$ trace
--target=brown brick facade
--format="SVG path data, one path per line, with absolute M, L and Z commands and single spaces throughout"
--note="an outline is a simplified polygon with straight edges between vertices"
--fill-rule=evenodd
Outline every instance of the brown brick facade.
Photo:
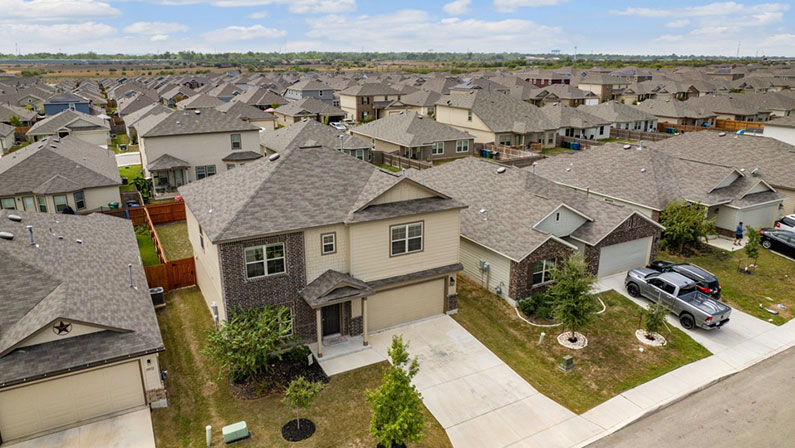
M 449 294 L 446 296 L 445 307 L 445 313 L 449 313 L 457 311 L 458 303 L 458 294 L 454 293 L 455 294 Z
M 636 214 L 627 220 L 595 246 L 586 246 L 585 253 L 585 259 L 588 264 L 588 270 L 594 274 L 597 274 L 600 258 L 600 252 L 603 247 L 650 236 L 653 236 L 653 242 L 648 262 L 656 259 L 661 233 L 660 229 L 645 219 Z
M 556 258 L 558 263 L 561 261 L 575 250 L 557 241 L 550 239 L 543 244 L 527 257 L 518 263 L 511 260 L 510 277 L 510 282 L 508 295 L 518 301 L 519 300 L 529 297 L 533 294 L 541 292 L 546 289 L 546 285 L 538 285 L 533 288 L 532 281 L 532 276 L 533 264 L 537 261 L 552 258 Z
M 363 316 L 358 316 L 351 319 L 350 330 L 350 336 L 357 336 L 363 334 Z

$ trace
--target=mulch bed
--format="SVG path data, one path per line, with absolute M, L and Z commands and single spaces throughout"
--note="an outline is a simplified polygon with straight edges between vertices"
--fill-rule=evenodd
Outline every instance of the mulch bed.
M 231 391 L 236 398 L 248 400 L 261 398 L 275 392 L 283 392 L 291 381 L 302 376 L 309 382 L 321 381 L 326 384 L 330 381 L 318 363 L 314 362 L 311 366 L 307 366 L 306 359 L 292 360 L 286 357 L 282 360 L 274 359 L 271 363 L 267 373 L 256 378 L 253 382 L 237 383 L 228 378 Z
M 291 442 L 298 442 L 307 439 L 313 435 L 315 431 L 315 425 L 311 420 L 300 418 L 300 429 L 298 425 L 298 420 L 293 419 L 282 427 L 281 432 L 284 439 Z

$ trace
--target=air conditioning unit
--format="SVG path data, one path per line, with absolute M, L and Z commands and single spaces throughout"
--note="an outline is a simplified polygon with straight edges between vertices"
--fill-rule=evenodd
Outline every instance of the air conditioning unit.
M 165 307 L 166 305 L 164 293 L 164 288 L 160 287 L 152 288 L 149 291 L 154 307 L 157 308 Z

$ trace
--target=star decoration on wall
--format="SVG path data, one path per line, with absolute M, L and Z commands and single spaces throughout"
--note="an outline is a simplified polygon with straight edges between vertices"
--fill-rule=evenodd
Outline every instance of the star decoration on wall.
M 61 320 L 58 325 L 54 325 L 53 327 L 53 331 L 56 335 L 60 335 L 67 334 L 71 331 L 72 327 L 72 324 Z

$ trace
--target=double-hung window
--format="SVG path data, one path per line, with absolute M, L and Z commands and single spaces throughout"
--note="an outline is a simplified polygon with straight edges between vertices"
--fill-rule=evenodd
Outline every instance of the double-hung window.
M 0 206 L 4 209 L 10 210 L 14 210 L 16 209 L 15 200 L 14 198 L 4 198 L 0 200 Z
M 431 154 L 434 155 L 443 155 L 444 153 L 444 142 L 434 142 L 432 145 L 432 149 Z
M 390 226 L 391 243 L 390 254 L 393 256 L 422 251 L 423 249 L 423 222 L 415 223 Z
M 556 260 L 552 258 L 534 262 L 533 266 L 532 285 L 538 285 L 547 283 L 551 281 L 553 272 L 554 272 Z
M 79 191 L 74 193 L 74 199 L 77 210 L 80 210 L 86 208 L 84 193 L 85 192 Z
M 202 179 L 206 177 L 212 176 L 216 174 L 215 169 L 215 165 L 209 165 L 205 166 L 196 166 L 196 176 L 197 180 Z
M 60 213 L 68 206 L 67 201 L 67 197 L 64 195 L 59 195 L 53 197 L 56 213 Z
M 29 197 L 23 197 L 23 200 L 24 210 L 29 211 L 35 211 L 36 209 L 33 195 Z
M 335 233 L 329 233 L 321 235 L 322 245 L 322 255 L 324 255 L 336 253 L 336 237 Z
M 231 149 L 233 150 L 237 150 L 242 148 L 241 134 L 231 134 Z
M 469 152 L 469 141 L 467 140 L 460 140 L 456 142 L 456 152 L 459 153 L 464 153 Z
M 468 111 L 468 115 L 467 119 L 468 121 L 472 121 L 473 114 L 471 110 Z
M 280 274 L 286 272 L 284 243 L 277 243 L 251 247 L 245 249 L 246 275 L 247 279 L 251 279 L 266 276 Z
M 48 210 L 47 209 L 46 197 L 40 196 L 37 199 L 39 210 L 40 212 L 44 212 L 45 214 Z

